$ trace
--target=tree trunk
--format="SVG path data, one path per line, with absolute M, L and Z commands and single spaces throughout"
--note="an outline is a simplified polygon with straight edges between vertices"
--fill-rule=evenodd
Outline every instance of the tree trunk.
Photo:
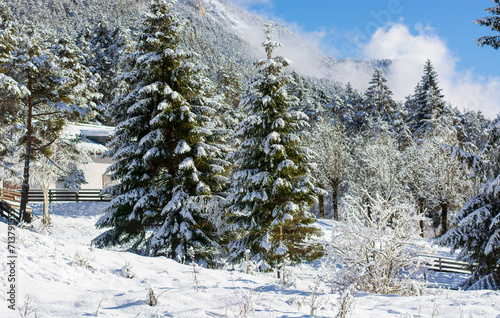
M 324 195 L 320 194 L 318 196 L 318 200 L 319 212 L 320 218 L 325 218 L 324 198 Z
M 339 221 L 338 202 L 339 183 L 340 182 L 336 182 L 333 184 L 332 191 L 332 195 L 333 213 L 333 218 L 335 221 Z
M 447 231 L 448 230 L 447 225 L 448 204 L 446 203 L 442 203 L 441 206 L 441 229 L 440 236 L 444 235 Z
M 27 205 L 29 189 L 29 173 L 31 157 L 31 153 L 32 131 L 32 106 L 31 97 L 29 94 L 27 103 L 28 109 L 27 123 L 26 148 L 24 170 L 22 188 L 21 196 L 20 209 L 20 218 L 27 223 L 31 223 L 31 214 L 28 213 L 26 209 Z M 31 91 L 31 86 L 27 88 Z
M 426 217 L 424 216 L 425 208 L 425 199 L 420 197 L 419 199 L 418 197 L 418 202 L 419 214 L 422 219 L 419 222 L 420 228 L 420 234 L 423 239 L 424 235 L 424 219 L 422 218 Z

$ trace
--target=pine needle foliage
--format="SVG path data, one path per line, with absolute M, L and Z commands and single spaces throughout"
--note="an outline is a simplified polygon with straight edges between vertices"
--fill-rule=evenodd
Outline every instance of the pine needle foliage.
M 494 31 L 500 31 L 500 0 L 494 0 L 492 1 L 498 5 L 484 10 L 492 14 L 492 16 L 487 17 L 475 20 L 476 21 L 472 21 L 477 24 L 482 26 L 486 26 L 490 27 Z M 500 46 L 500 36 L 496 35 L 497 36 L 483 36 L 476 39 L 475 41 L 477 41 L 479 46 L 489 45 L 496 49 Z

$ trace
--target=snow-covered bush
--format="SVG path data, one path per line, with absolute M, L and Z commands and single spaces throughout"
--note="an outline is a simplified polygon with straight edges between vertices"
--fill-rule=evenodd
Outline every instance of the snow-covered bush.
M 353 224 L 340 224 L 337 232 L 333 234 L 332 242 L 328 247 L 334 273 L 330 281 L 332 287 L 343 291 L 351 286 L 358 290 L 382 294 L 419 294 L 422 288 L 421 284 L 414 281 L 413 277 L 420 266 L 420 262 L 416 257 L 417 248 L 413 243 L 418 233 L 418 225 L 416 212 L 413 205 L 400 203 L 397 198 L 386 199 L 377 194 L 373 197 L 365 190 L 365 195 L 369 198 L 369 202 L 364 203 L 355 198 L 350 198 L 351 208 L 356 210 L 358 217 L 353 219 Z M 369 215 L 366 203 L 371 206 Z
M 135 276 L 135 274 L 132 270 L 132 266 L 127 262 L 125 262 L 125 266 L 121 268 L 121 270 L 123 277 L 131 279 Z
M 79 252 L 76 252 L 73 259 L 72 264 L 75 267 L 80 267 L 82 268 L 91 270 L 93 273 L 95 270 L 95 269 L 90 263 L 90 261 Z

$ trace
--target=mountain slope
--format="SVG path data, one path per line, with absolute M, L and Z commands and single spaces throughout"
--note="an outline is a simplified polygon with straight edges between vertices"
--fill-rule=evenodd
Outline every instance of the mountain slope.
M 202 55 L 202 61 L 209 67 L 209 75 L 212 79 L 222 64 L 228 61 L 236 61 L 240 72 L 248 77 L 253 74 L 252 61 L 264 57 L 264 51 L 260 46 L 265 37 L 262 29 L 267 20 L 251 13 L 226 0 L 178 0 L 178 10 L 189 21 L 183 38 L 186 48 Z M 40 27 L 75 36 L 77 32 L 86 26 L 91 26 L 103 20 L 111 28 L 119 26 L 132 27 L 139 13 L 146 7 L 147 0 L 5 0 L 11 7 L 13 12 L 24 24 L 34 20 Z M 374 69 L 378 67 L 386 68 L 391 62 L 387 60 L 337 60 L 333 57 L 325 55 L 318 49 L 308 44 L 289 29 L 279 24 L 275 24 L 274 39 L 283 44 L 282 48 L 276 50 L 276 54 L 283 55 L 293 61 L 292 69 L 305 76 L 328 79 L 345 83 L 350 82 L 354 83 L 367 84 Z

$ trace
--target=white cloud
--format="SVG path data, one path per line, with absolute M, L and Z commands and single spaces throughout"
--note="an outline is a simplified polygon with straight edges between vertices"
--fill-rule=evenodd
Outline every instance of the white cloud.
M 436 70 L 445 99 L 461 109 L 481 110 L 487 117 L 494 118 L 500 111 L 500 77 L 481 77 L 474 74 L 474 70 L 469 70 L 464 72 L 457 69 L 458 58 L 449 50 L 445 41 L 435 34 L 432 28 L 415 25 L 416 35 L 412 34 L 407 26 L 401 23 L 390 23 L 375 32 L 363 50 L 366 57 L 378 59 L 388 58 L 393 60 L 388 77 L 389 85 L 393 91 L 396 99 L 402 100 L 406 95 L 412 94 L 423 73 L 423 66 L 426 60 L 430 59 Z

